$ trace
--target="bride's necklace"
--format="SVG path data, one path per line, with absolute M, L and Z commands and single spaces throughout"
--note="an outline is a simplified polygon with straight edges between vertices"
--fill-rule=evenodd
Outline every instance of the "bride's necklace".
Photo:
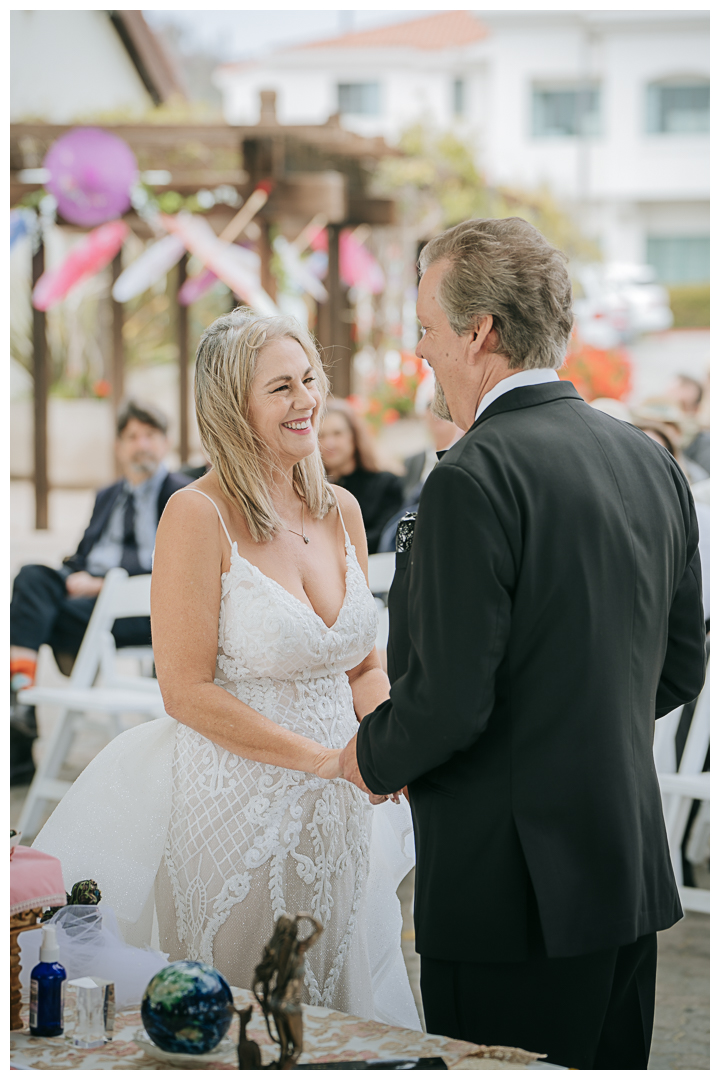
M 304 499 L 301 502 L 301 532 L 297 532 L 297 531 L 286 526 L 289 532 L 293 533 L 295 535 L 301 536 L 305 543 L 305 544 L 309 544 L 310 540 L 308 536 L 306 535 L 304 527 Z

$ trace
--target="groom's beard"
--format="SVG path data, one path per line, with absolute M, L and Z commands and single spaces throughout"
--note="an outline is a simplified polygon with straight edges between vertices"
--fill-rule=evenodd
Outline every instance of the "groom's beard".
M 430 405 L 430 411 L 436 418 L 450 422 L 454 422 L 449 410 L 443 389 L 436 378 L 435 387 L 435 393 L 432 401 Z

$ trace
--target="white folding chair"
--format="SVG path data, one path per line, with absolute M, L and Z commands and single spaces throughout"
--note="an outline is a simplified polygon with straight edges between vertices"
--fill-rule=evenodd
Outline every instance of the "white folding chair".
M 371 554 L 368 559 L 368 580 L 370 591 L 375 595 L 387 595 L 391 586 L 395 570 L 395 552 Z
M 710 893 L 708 889 L 687 886 L 683 885 L 682 845 L 693 801 L 702 800 L 702 808 L 693 826 L 694 845 L 688 845 L 687 857 L 695 856 L 695 861 L 700 861 L 703 849 L 701 833 L 707 828 L 710 791 L 710 772 L 702 772 L 709 746 L 710 730 L 710 682 L 709 673 L 696 704 L 687 738 L 679 765 L 673 770 L 675 734 L 683 711 L 681 707 L 658 721 L 654 750 L 670 851 L 683 909 L 710 913 Z
M 368 581 L 370 590 L 375 597 L 378 610 L 378 629 L 376 637 L 376 647 L 381 650 L 387 647 L 389 628 L 389 616 L 387 606 L 387 595 L 391 586 L 395 570 L 395 552 L 371 554 L 368 560 Z
M 122 718 L 124 714 L 138 714 L 146 718 L 166 716 L 157 680 L 146 676 L 130 677 L 118 674 L 115 661 L 117 652 L 111 631 L 116 618 L 150 615 L 150 574 L 129 577 L 123 568 L 109 570 L 97 599 L 70 677 L 65 685 L 57 687 L 32 687 L 18 693 L 18 699 L 22 704 L 60 706 L 61 711 L 30 786 L 17 827 L 27 838 L 35 835 L 46 801 L 59 801 L 72 784 L 57 779 L 74 741 L 83 717 L 96 712 L 103 713 L 112 738 L 123 730 Z M 148 650 L 136 650 L 142 659 Z M 122 649 L 121 655 L 131 650 Z

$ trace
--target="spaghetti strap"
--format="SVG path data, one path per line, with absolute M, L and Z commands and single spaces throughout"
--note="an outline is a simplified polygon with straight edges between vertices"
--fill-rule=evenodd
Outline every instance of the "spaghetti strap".
M 174 493 L 174 495 L 184 492 L 196 493 L 201 495 L 210 501 L 215 508 L 222 526 L 231 548 L 233 547 L 233 542 L 230 536 L 221 513 L 217 505 L 211 497 L 204 492 L 197 488 L 185 487 Z
M 336 504 L 343 529 L 346 541 L 346 543 L 350 543 L 350 539 L 345 525 L 344 520 L 340 506 L 339 501 L 336 496 Z

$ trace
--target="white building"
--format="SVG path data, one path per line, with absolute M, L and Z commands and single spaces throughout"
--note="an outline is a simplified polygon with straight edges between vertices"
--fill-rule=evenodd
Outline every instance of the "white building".
M 10 122 L 72 123 L 106 112 L 120 110 L 140 116 L 153 106 L 183 91 L 170 61 L 139 11 L 46 10 L 14 10 L 10 12 Z
M 547 184 L 563 204 L 573 208 L 586 234 L 597 240 L 608 261 L 651 262 L 663 282 L 702 281 L 709 277 L 709 11 L 682 11 L 570 11 L 446 12 L 391 26 L 349 34 L 272 54 L 257 62 L 221 66 L 214 77 L 223 95 L 225 116 L 230 123 L 255 123 L 259 116 L 259 90 L 275 89 L 280 123 L 320 123 L 339 111 L 343 125 L 364 135 L 381 135 L 391 141 L 418 119 L 456 131 L 476 146 L 478 159 L 490 183 L 529 188 Z

